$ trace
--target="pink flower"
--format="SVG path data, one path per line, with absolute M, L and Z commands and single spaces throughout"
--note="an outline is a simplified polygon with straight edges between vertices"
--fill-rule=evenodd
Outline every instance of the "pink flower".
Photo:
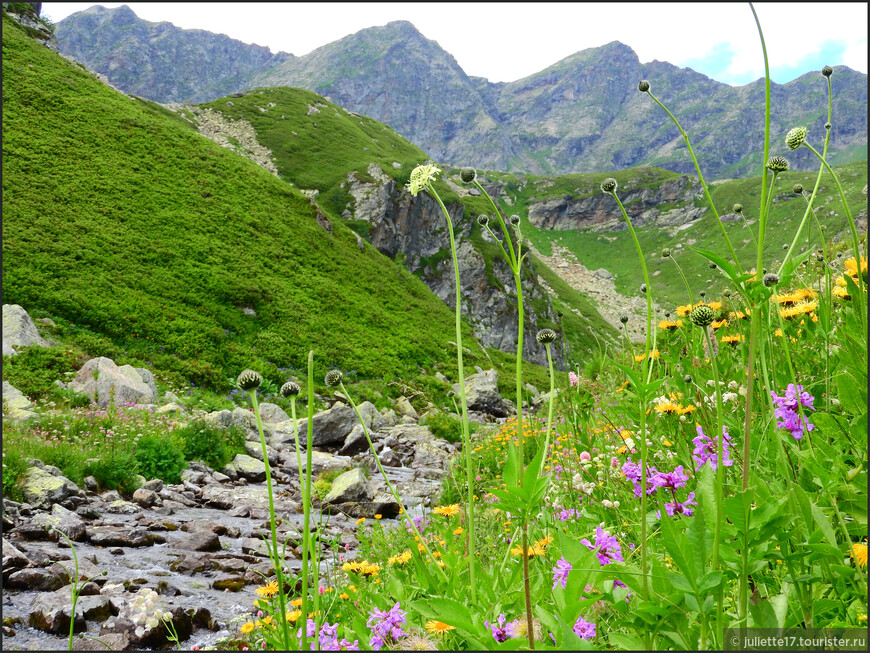
M 577 386 L 579 382 L 579 377 L 572 371 L 570 371 L 568 375 L 569 379 L 569 382 L 572 387 Z
M 581 461 L 587 461 L 591 460 L 591 456 L 588 451 L 585 451 L 581 452 L 579 457 Z

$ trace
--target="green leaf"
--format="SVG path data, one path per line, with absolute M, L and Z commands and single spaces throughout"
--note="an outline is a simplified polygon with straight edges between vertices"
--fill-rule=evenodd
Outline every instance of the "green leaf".
M 690 250 L 716 264 L 728 277 L 737 287 L 738 291 L 740 288 L 740 281 L 739 276 L 733 264 L 729 262 L 721 256 L 711 251 L 693 247 L 689 247 Z
M 625 633 L 610 632 L 607 636 L 608 642 L 614 646 L 618 650 L 634 650 L 639 651 L 647 649 L 644 643 L 639 637 L 634 635 Z
M 832 525 L 829 518 L 824 513 L 815 503 L 809 505 L 810 506 L 815 523 L 822 532 L 826 540 L 834 547 L 838 547 L 836 536 Z

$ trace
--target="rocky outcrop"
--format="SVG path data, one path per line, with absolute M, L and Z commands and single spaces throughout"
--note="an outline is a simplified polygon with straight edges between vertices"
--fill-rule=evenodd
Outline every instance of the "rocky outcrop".
M 22 347 L 38 346 L 47 348 L 51 345 L 39 335 L 36 325 L 24 308 L 16 304 L 4 304 L 2 308 L 2 333 L 3 355 L 13 355 Z
M 455 307 L 455 282 L 450 242 L 444 214 L 437 201 L 425 193 L 413 196 L 385 174 L 377 164 L 371 164 L 367 171 L 373 181 L 362 180 L 352 173 L 348 176 L 347 187 L 355 203 L 346 209 L 344 217 L 370 223 L 370 242 L 382 253 L 394 259 L 401 254 L 409 270 L 416 272 L 432 291 L 449 306 Z M 477 248 L 470 237 L 473 231 L 482 229 L 470 216 L 466 216 L 462 205 L 450 203 L 446 206 L 455 230 L 462 297 L 461 311 L 467 318 L 482 345 L 506 351 L 517 351 L 518 325 L 514 276 L 506 263 L 501 257 L 487 258 Z M 549 298 L 527 264 L 523 272 L 524 318 L 524 359 L 546 365 L 546 352 L 534 341 L 539 322 L 552 323 L 557 321 Z M 504 193 L 500 186 L 493 184 L 486 190 L 496 197 Z M 561 347 L 561 337 L 554 348 Z
M 87 395 L 94 401 L 106 406 L 111 400 L 117 404 L 128 402 L 147 404 L 156 402 L 158 396 L 152 372 L 143 368 L 134 368 L 130 365 L 118 366 L 110 358 L 100 357 L 91 359 L 84 364 L 70 385 L 71 390 Z
M 22 422 L 27 421 L 36 417 L 33 403 L 23 393 L 18 390 L 7 381 L 3 381 L 2 390 L 3 412 L 3 418 L 8 419 L 12 422 Z
M 468 410 L 483 412 L 498 417 L 506 417 L 510 414 L 511 409 L 501 396 L 498 390 L 498 374 L 496 370 L 492 369 L 487 371 L 481 370 L 465 379 L 465 391 Z M 453 392 L 459 395 L 460 386 L 457 382 L 452 387 Z

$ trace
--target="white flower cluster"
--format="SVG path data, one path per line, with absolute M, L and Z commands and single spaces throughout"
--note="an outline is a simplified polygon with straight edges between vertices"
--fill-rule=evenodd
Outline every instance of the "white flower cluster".
M 146 632 L 156 627 L 163 621 L 172 619 L 172 614 L 168 611 L 162 609 L 157 592 L 148 588 L 141 588 L 128 605 L 129 617 L 136 626 L 135 633 L 138 638 Z

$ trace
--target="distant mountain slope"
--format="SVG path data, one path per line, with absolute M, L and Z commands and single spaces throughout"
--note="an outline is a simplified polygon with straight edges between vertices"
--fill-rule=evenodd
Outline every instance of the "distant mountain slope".
M 116 87 L 157 101 L 210 100 L 233 91 L 265 86 L 296 86 L 317 92 L 345 108 L 384 122 L 439 161 L 482 168 L 540 174 L 611 171 L 639 165 L 655 165 L 691 175 L 695 170 L 676 127 L 653 101 L 636 90 L 638 80 L 649 79 L 654 93 L 679 117 L 709 178 L 745 177 L 756 173 L 763 135 L 763 84 L 759 81 L 739 88 L 722 84 L 692 70 L 657 61 L 642 65 L 632 49 L 618 42 L 578 52 L 527 78 L 505 84 L 467 76 L 452 56 L 404 20 L 366 29 L 299 57 L 282 53 L 269 57 L 259 48 L 221 37 L 219 48 L 204 36 L 208 33 L 141 21 L 126 6 L 112 11 L 97 7 L 73 15 L 57 24 L 60 48 L 108 77 Z M 836 107 L 829 158 L 838 164 L 867 158 L 867 76 L 838 65 L 832 80 Z M 792 126 L 807 125 L 816 144 L 822 140 L 826 118 L 826 85 L 817 71 L 783 85 L 773 84 L 772 136 L 777 144 Z M 795 168 L 812 169 L 811 153 L 800 152 L 791 158 Z
M 87 352 L 175 374 L 177 378 L 219 387 L 246 367 L 258 367 L 274 380 L 284 376 L 277 369 L 303 366 L 309 348 L 316 351 L 319 371 L 333 365 L 364 377 L 390 377 L 441 364 L 448 375 L 455 360 L 453 313 L 418 279 L 361 241 L 338 220 L 332 220 L 294 188 L 253 163 L 203 138 L 180 116 L 151 103 L 125 97 L 31 39 L 18 25 L 3 15 L 3 301 L 69 323 Z M 486 357 L 467 329 L 471 360 L 486 364 Z

